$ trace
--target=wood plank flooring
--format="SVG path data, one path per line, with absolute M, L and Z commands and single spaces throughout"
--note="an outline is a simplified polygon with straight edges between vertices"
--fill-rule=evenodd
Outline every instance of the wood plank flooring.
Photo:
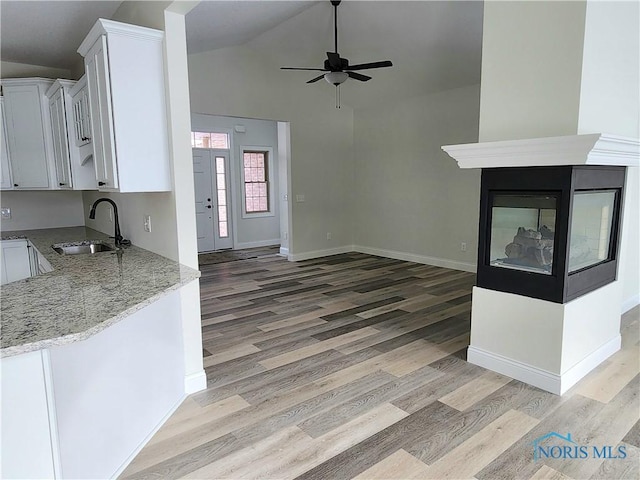
M 564 480 L 640 478 L 639 311 L 637 307 L 622 318 L 623 347 L 561 398 L 465 362 L 469 339 L 472 274 L 355 253 L 293 263 L 274 255 L 201 266 L 203 354 L 209 388 L 188 397 L 122 474 L 123 479 L 193 478 L 208 479 L 288 478 L 332 480 L 337 479 L 560 479 Z M 533 459 L 533 440 L 552 431 L 571 435 L 578 444 L 626 448 L 626 459 Z

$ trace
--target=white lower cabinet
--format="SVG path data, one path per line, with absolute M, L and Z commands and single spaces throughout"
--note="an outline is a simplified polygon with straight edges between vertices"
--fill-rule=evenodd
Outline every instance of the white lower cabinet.
M 1 273 L 0 284 L 4 284 L 30 277 L 34 275 L 34 269 L 31 252 L 33 248 L 29 246 L 27 240 L 3 240 L 0 244 L 1 257 L 0 266 Z
M 51 394 L 47 395 L 50 373 L 47 349 L 38 351 L 1 359 L 0 364 L 2 368 L 2 408 L 0 412 L 2 443 L 0 454 L 0 478 L 57 478 L 54 460 L 56 453 L 53 448 L 57 446 L 50 440 L 55 432 L 55 425 L 50 406 Z
M 48 350 L 42 350 L 0 359 L 2 373 L 1 380 L 2 391 L 1 436 L 3 440 L 0 452 L 0 478 L 25 479 L 48 479 L 57 478 L 55 461 L 57 444 L 51 441 L 55 433 L 55 422 L 51 416 L 54 412 L 50 404 L 52 400 L 50 390 L 48 358 Z

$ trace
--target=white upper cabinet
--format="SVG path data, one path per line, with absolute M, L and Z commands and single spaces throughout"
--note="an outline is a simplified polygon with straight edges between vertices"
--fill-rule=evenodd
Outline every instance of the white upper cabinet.
M 91 121 L 91 140 L 93 145 L 96 179 L 99 190 L 126 192 L 171 191 L 171 180 L 164 73 L 163 40 L 164 33 L 157 30 L 99 19 L 77 51 L 85 58 L 85 69 L 87 80 Z
M 61 189 L 87 190 L 96 188 L 95 172 L 92 161 L 92 155 L 82 157 L 82 153 L 74 140 L 75 135 L 74 122 L 73 102 L 70 91 L 77 85 L 75 81 L 58 79 L 49 89 L 46 94 L 49 100 L 49 106 L 53 143 L 55 179 L 55 184 Z
M 91 125 L 86 75 L 83 75 L 69 91 L 72 99 L 73 127 L 73 140 L 77 147 L 83 147 L 91 143 Z
M 67 125 L 65 107 L 65 100 L 64 83 L 58 79 L 47 91 L 47 96 L 49 99 L 49 110 L 50 114 L 53 143 L 54 161 L 56 180 L 59 188 L 64 189 L 72 189 L 72 181 L 70 165 L 70 156 L 67 132 Z M 66 85 L 75 83 L 70 81 Z
M 2 85 L 4 100 L 7 140 L 13 185 L 17 189 L 45 189 L 52 188 L 50 177 L 50 166 L 53 162 L 52 142 L 47 98 L 44 94 L 54 81 L 40 78 L 24 78 L 20 79 L 2 79 Z
M 6 124 L 4 112 L 4 98 L 0 96 L 0 175 L 0 189 L 13 189 L 13 184 L 11 174 L 9 157 L 6 134 L 5 124 Z

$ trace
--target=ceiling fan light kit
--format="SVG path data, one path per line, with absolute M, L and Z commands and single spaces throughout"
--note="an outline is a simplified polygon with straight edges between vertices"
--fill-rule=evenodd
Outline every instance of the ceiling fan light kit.
M 371 77 L 356 72 L 356 70 L 362 70 L 389 67 L 393 66 L 391 61 L 383 61 L 353 65 L 349 65 L 348 59 L 341 57 L 338 52 L 338 38 L 337 19 L 338 13 L 337 8 L 341 1 L 339 0 L 330 0 L 334 8 L 334 52 L 327 52 L 327 58 L 324 62 L 323 68 L 285 67 L 280 68 L 284 70 L 297 70 L 326 72 L 306 82 L 307 83 L 314 83 L 323 78 L 330 84 L 336 86 L 336 108 L 340 108 L 339 91 L 339 86 L 349 78 L 363 82 L 370 81 Z
M 348 73 L 342 72 L 332 72 L 324 74 L 324 79 L 330 84 L 337 86 L 345 82 L 349 77 Z

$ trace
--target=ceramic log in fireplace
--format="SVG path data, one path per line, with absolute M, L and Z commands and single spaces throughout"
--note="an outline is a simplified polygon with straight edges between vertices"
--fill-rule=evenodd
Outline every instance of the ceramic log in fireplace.
M 477 283 L 479 287 L 522 295 L 558 303 L 565 303 L 614 281 L 617 273 L 620 221 L 626 167 L 584 166 L 555 166 L 546 167 L 485 168 L 482 172 Z

